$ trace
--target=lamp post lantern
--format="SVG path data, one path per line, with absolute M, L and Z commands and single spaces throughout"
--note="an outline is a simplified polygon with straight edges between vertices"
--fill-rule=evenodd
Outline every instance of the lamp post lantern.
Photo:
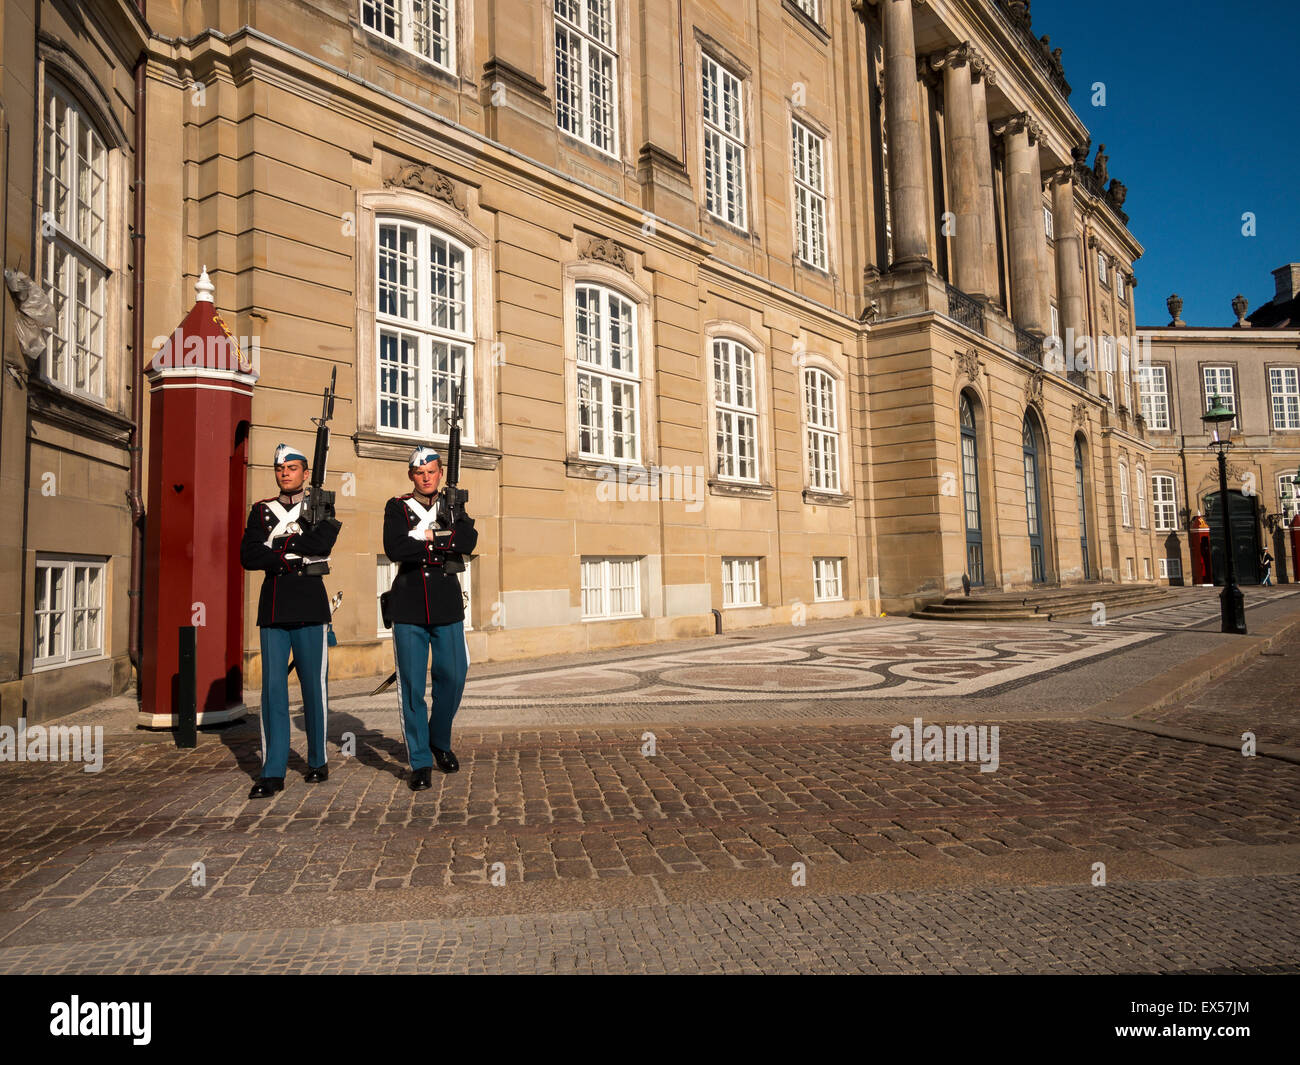
M 1220 490 L 1220 510 L 1222 519 L 1225 566 L 1225 581 L 1221 596 L 1221 631 L 1225 633 L 1247 634 L 1243 596 L 1237 585 L 1229 516 L 1226 461 L 1226 452 L 1230 445 L 1231 424 L 1236 417 L 1236 412 L 1226 407 L 1219 395 L 1214 394 L 1210 408 L 1201 418 L 1212 431 L 1214 438 L 1208 446 L 1217 449 Z M 1224 427 L 1222 439 L 1218 427 Z

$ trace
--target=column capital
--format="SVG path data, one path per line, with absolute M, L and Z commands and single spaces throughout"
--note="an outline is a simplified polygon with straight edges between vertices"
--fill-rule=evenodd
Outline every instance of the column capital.
M 1041 137 L 1042 131 L 1041 125 L 1026 112 L 1021 112 L 995 121 L 992 125 L 994 134 L 1000 136 L 1018 134 L 1022 132 L 1026 132 L 1031 143 L 1038 141 Z
M 949 67 L 957 68 L 969 64 L 974 56 L 974 50 L 969 42 L 963 42 L 946 49 L 941 49 L 930 54 L 927 58 L 931 68 L 936 71 Z
M 1044 182 L 1047 187 L 1054 187 L 1058 185 L 1063 185 L 1074 180 L 1074 172 L 1072 164 L 1055 168 L 1044 173 Z
M 972 46 L 970 50 L 971 58 L 970 60 L 973 80 L 984 79 L 989 85 L 996 84 L 997 73 L 988 57 Z

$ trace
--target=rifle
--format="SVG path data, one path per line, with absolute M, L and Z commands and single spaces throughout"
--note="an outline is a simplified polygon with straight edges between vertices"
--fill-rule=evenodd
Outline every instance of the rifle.
M 465 505 L 469 497 L 468 491 L 458 487 L 461 451 L 461 425 L 464 415 L 466 359 L 462 359 L 459 382 L 452 384 L 452 409 L 448 437 L 446 471 L 444 485 L 437 506 L 435 521 L 442 530 L 450 529 L 456 520 L 463 517 Z M 447 572 L 454 573 L 462 572 L 465 567 L 463 556 L 454 552 L 449 552 L 444 564 Z
M 337 367 L 331 369 L 330 383 L 324 392 L 321 418 L 311 419 L 317 427 L 310 482 L 302 508 L 303 519 L 313 525 L 334 517 L 335 492 L 324 489 L 330 436 L 329 423 L 333 415 Z M 329 561 L 327 557 L 305 559 L 301 572 L 306 575 L 323 575 L 329 573 Z

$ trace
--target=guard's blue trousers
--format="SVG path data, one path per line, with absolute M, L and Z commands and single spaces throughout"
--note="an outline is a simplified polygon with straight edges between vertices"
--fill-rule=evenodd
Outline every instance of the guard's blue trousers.
M 399 719 L 412 770 L 431 767 L 433 763 L 431 744 L 442 750 L 451 750 L 451 725 L 460 704 L 469 664 L 463 621 L 440 625 L 425 625 L 394 622 L 393 633 L 401 710 Z M 426 671 L 433 681 L 432 711 L 427 716 L 425 694 Z
M 296 628 L 262 627 L 260 631 L 262 686 L 261 722 L 263 777 L 283 778 L 286 772 L 289 749 L 290 724 L 287 669 L 291 650 L 299 680 L 308 744 L 308 768 L 319 768 L 327 764 L 326 743 L 327 685 L 327 625 L 321 624 Z

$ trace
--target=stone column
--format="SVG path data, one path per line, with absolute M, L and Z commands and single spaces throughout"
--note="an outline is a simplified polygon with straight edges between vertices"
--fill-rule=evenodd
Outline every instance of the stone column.
M 996 131 L 1004 138 L 1006 149 L 1006 174 L 1013 319 L 1021 329 L 1045 336 L 1050 326 L 1046 309 L 1045 290 L 1040 274 L 1043 253 L 1039 246 L 1044 239 L 1041 206 L 1041 183 L 1037 146 L 1037 130 L 1028 115 L 1021 113 L 1000 123 Z
M 977 55 L 972 64 L 972 83 L 971 88 L 973 144 L 974 148 L 978 206 L 981 225 L 981 249 L 985 292 L 991 298 L 996 298 L 999 290 L 997 240 L 992 160 L 989 138 L 986 85 L 994 83 L 995 75 L 988 62 Z
M 954 241 L 955 267 L 953 274 L 956 286 L 964 292 L 981 299 L 987 298 L 988 290 L 985 277 L 972 94 L 970 46 L 962 44 L 931 59 L 931 67 L 944 73 L 944 109 L 948 146 L 947 168 L 952 199 L 951 208 L 955 217 Z
M 1068 330 L 1073 330 L 1075 342 L 1086 333 L 1084 314 L 1083 278 L 1080 270 L 1081 256 L 1080 239 L 1075 222 L 1075 194 L 1072 168 L 1066 167 L 1055 175 L 1053 189 L 1053 208 L 1059 304 L 1063 343 Z M 1075 353 L 1066 351 L 1067 360 Z
M 929 266 L 927 217 L 928 201 L 925 177 L 925 147 L 922 134 L 912 10 L 912 4 L 924 0 L 879 0 L 884 36 L 886 86 L 886 110 L 894 254 L 893 267 Z

